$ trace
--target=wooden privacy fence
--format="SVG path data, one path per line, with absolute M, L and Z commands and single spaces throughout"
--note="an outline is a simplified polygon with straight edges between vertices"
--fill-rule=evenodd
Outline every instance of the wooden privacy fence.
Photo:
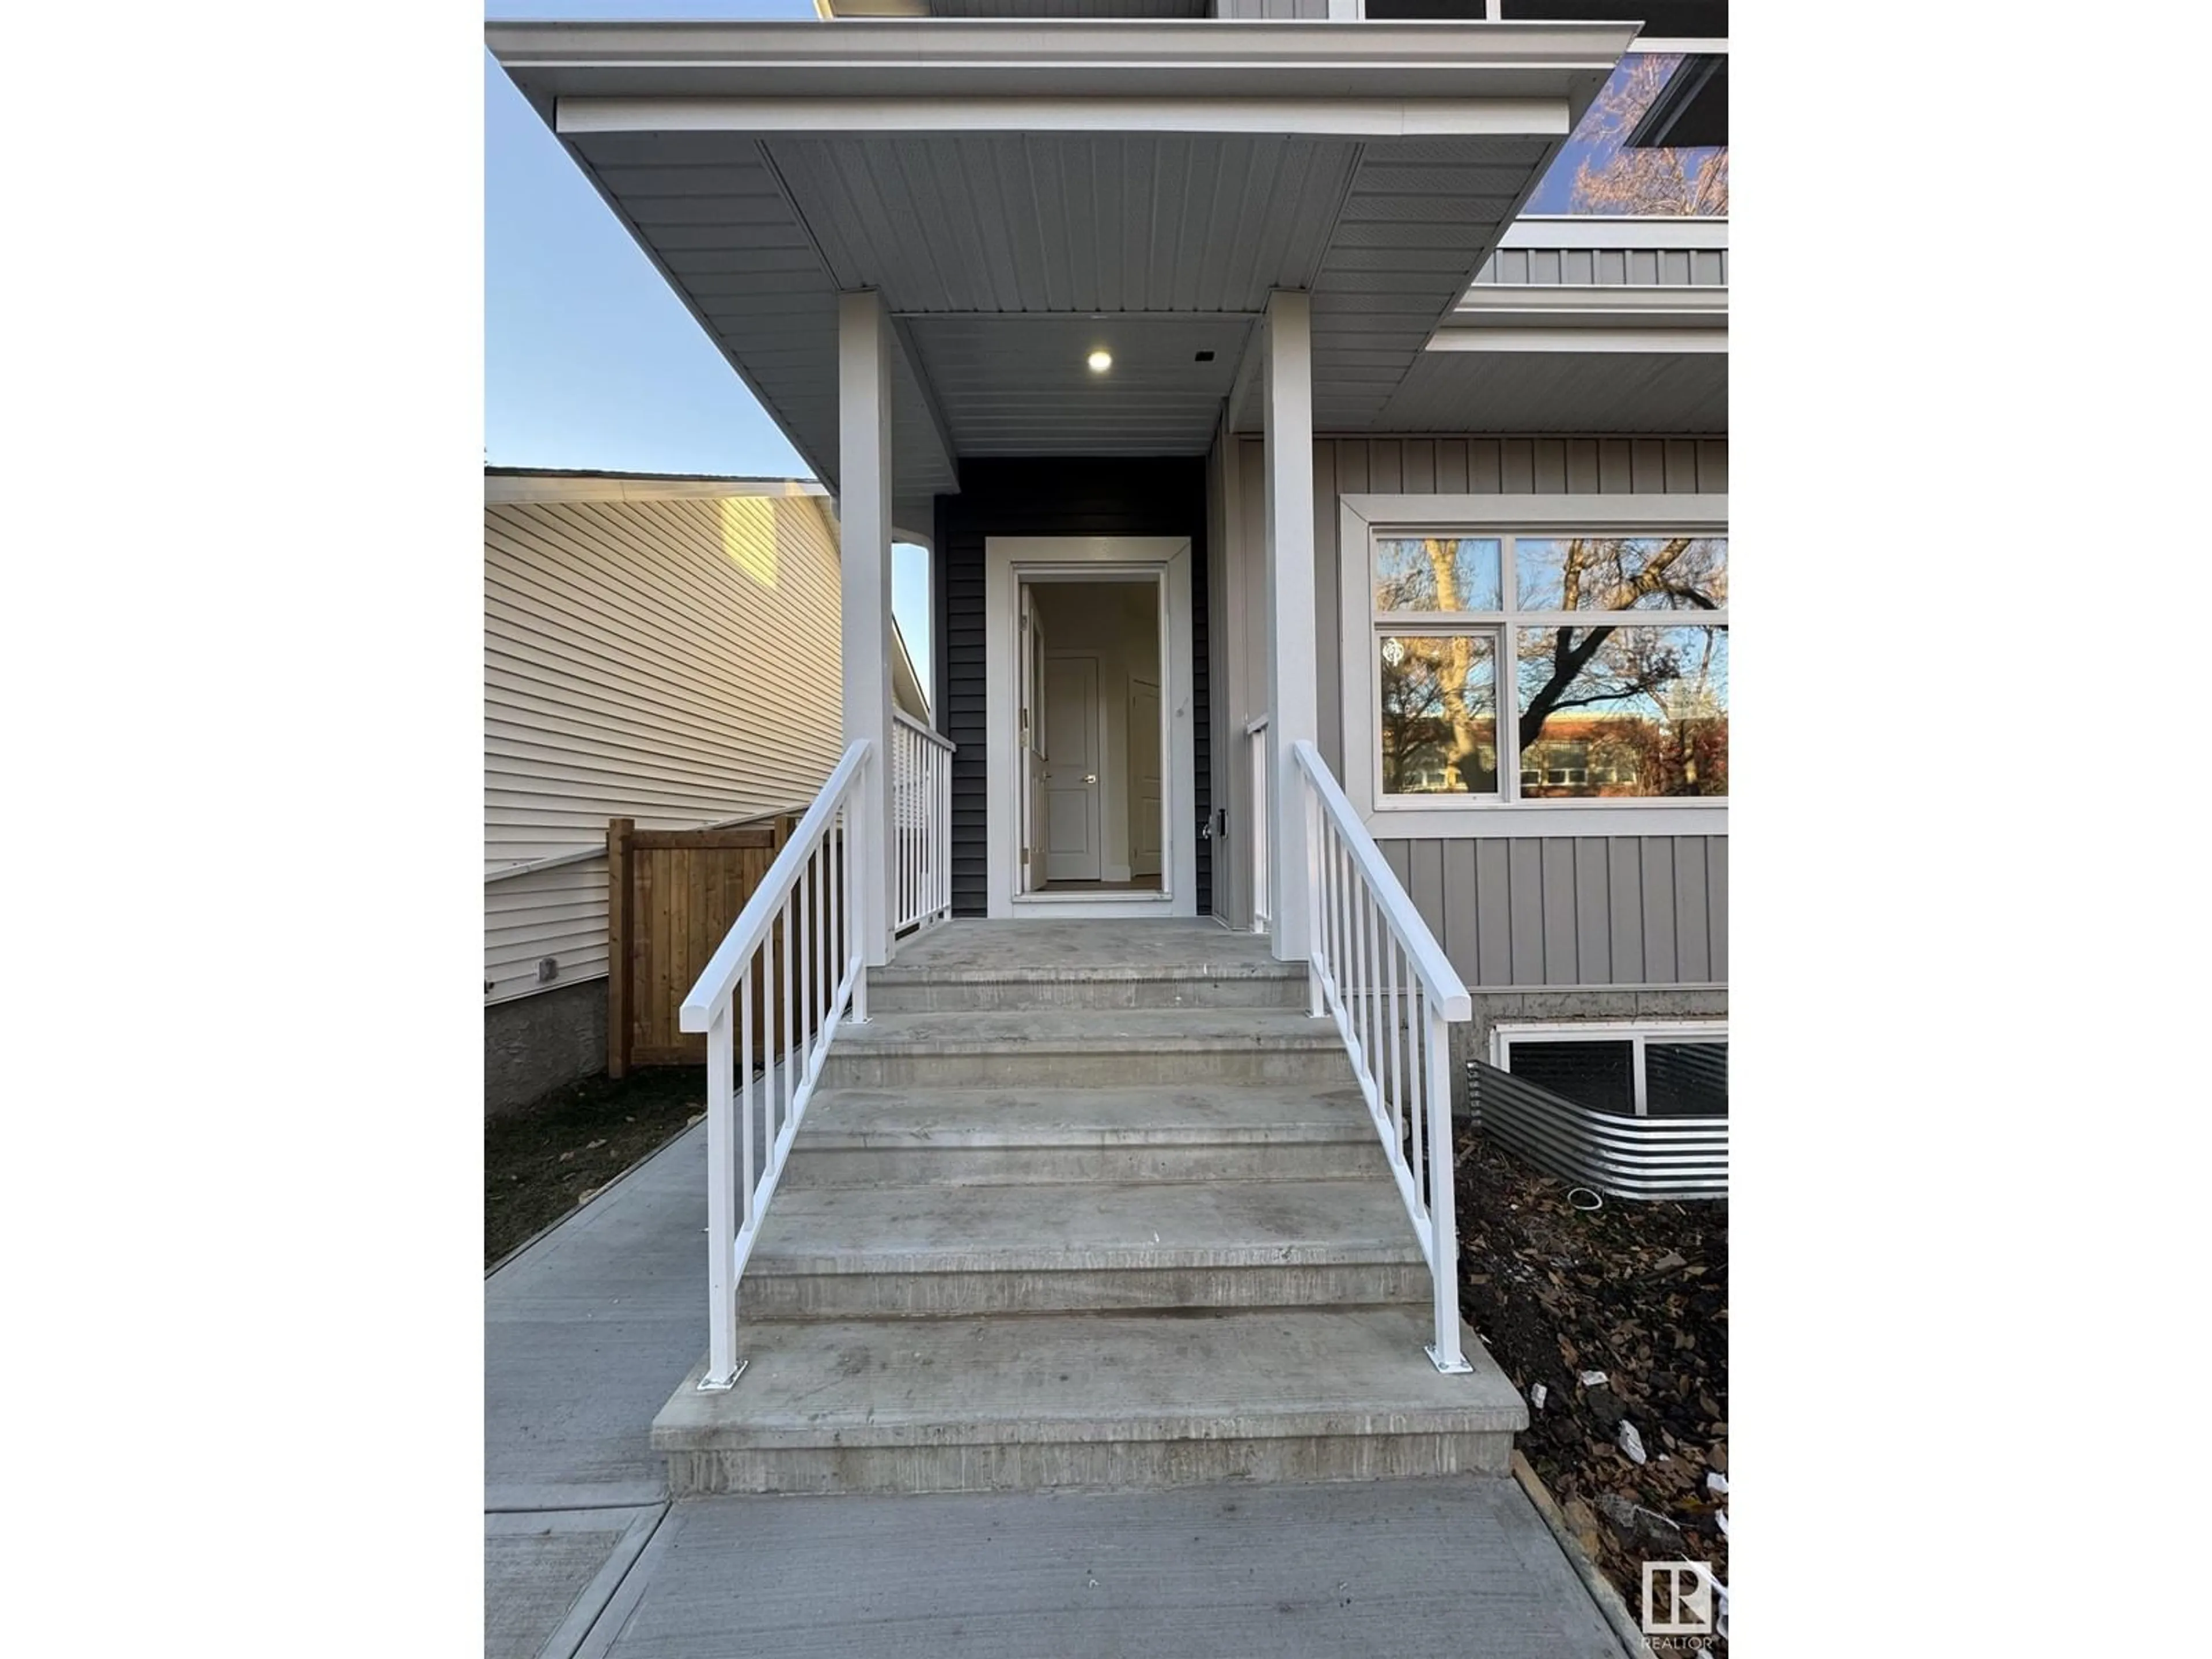
M 608 1076 L 620 1079 L 635 1066 L 706 1063 L 706 1036 L 681 1032 L 678 1017 L 683 1000 L 763 878 L 797 820 L 786 814 L 734 825 L 684 831 L 637 830 L 632 819 L 611 819 L 608 830 L 609 1014 Z M 764 1060 L 780 1054 L 781 1030 L 771 1032 L 758 985 L 755 986 L 756 1029 L 761 1032 Z

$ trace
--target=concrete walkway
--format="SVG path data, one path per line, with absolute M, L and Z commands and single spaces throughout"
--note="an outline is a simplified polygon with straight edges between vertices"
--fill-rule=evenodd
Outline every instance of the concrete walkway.
M 1486 1659 L 1618 1659 L 1621 1650 L 1532 1506 L 1511 1480 L 1474 1478 L 1316 1486 L 1245 1486 L 1126 1493 L 714 1498 L 667 1504 L 663 1468 L 646 1442 L 650 1421 L 703 1349 L 704 1126 L 686 1133 L 486 1280 L 486 1659 L 690 1659 L 745 1653 L 1039 1656 L 1484 1656 Z

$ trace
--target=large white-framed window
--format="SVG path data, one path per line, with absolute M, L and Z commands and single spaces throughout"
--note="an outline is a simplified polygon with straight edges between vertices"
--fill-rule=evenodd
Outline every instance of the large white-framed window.
M 1343 496 L 1340 556 L 1344 788 L 1378 836 L 1725 833 L 1728 782 L 1729 637 L 1727 498 L 1701 495 Z
M 1625 1116 L 1728 1116 L 1728 1025 L 1724 1019 L 1671 1021 L 1502 1023 L 1492 1028 L 1490 1042 L 1492 1064 L 1592 1109 Z

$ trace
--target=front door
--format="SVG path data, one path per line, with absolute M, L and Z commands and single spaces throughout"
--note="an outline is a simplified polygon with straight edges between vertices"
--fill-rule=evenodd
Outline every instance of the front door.
M 1046 875 L 1049 881 L 1099 881 L 1103 875 L 1102 806 L 1098 660 L 1091 655 L 1048 655 L 1045 660 L 1046 760 L 1044 775 L 1048 831 Z

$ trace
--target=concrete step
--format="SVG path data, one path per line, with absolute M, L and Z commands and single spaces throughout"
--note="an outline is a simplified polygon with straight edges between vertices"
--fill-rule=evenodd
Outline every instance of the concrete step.
M 1431 1285 L 1410 1220 L 1393 1185 L 1378 1176 L 1345 1181 L 805 1187 L 777 1193 L 743 1279 L 741 1317 L 820 1320 L 1090 1310 L 1427 1303 Z
M 841 1025 L 825 1064 L 822 1086 L 834 1088 L 956 1087 L 1009 1085 L 1124 1087 L 1159 1084 L 1291 1083 L 1310 1086 L 1342 1086 L 1352 1080 L 1349 1063 L 1333 1024 L 1291 1009 L 1051 1011 L 1014 1012 L 876 1013 L 866 1023 Z
M 702 1395 L 696 1367 L 653 1422 L 652 1446 L 667 1455 L 672 1498 L 720 1493 L 939 1492 L 1063 1487 L 1128 1489 L 1231 1481 L 1316 1481 L 1507 1472 L 1513 1434 L 1528 1423 L 1523 1401 L 1468 1331 L 1462 1334 L 1473 1373 L 1443 1376 L 1425 1359 L 1426 1308 L 1293 1309 L 1190 1316 L 1085 1314 L 1013 1319 L 743 1324 L 739 1348 L 750 1362 L 732 1390 Z
M 1056 1009 L 1304 1008 L 1307 971 L 1303 964 L 1275 963 L 1201 963 L 1139 965 L 1086 963 L 1052 967 L 886 967 L 870 970 L 868 992 L 872 1010 L 886 1013 L 926 1012 L 1018 1012 Z
M 1319 1091 L 1291 1085 L 1212 1085 L 1122 1089 L 828 1089 L 815 1096 L 779 1192 L 824 1186 L 1261 1181 L 1385 1177 L 1388 1170 L 1371 1119 L 1355 1087 Z

